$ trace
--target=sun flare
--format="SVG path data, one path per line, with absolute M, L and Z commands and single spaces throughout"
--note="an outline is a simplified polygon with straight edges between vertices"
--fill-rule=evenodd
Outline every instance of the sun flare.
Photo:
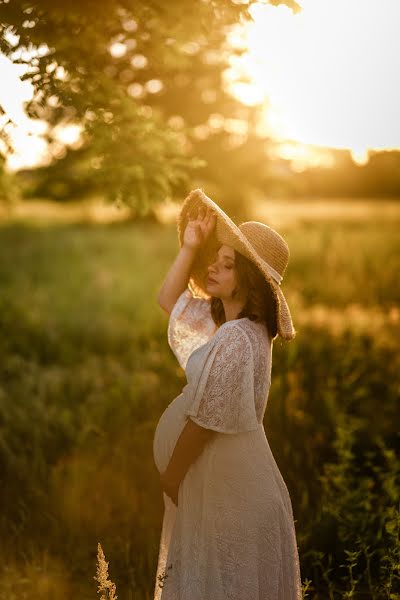
M 400 5 L 398 0 L 325 0 L 299 0 L 303 10 L 295 14 L 285 5 L 255 4 L 250 9 L 253 21 L 244 27 L 236 29 L 231 36 L 231 44 L 248 49 L 241 57 L 232 59 L 232 67 L 227 74 L 227 80 L 234 94 L 245 104 L 265 103 L 263 123 L 264 132 L 276 139 L 333 148 L 349 148 L 356 162 L 366 162 L 369 149 L 400 149 L 400 87 L 397 82 L 400 69 L 400 40 L 397 29 L 400 18 Z

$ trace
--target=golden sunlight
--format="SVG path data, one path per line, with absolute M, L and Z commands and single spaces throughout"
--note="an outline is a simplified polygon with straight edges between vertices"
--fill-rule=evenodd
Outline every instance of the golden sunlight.
M 295 14 L 285 5 L 274 6 L 265 2 L 254 3 L 250 9 L 253 21 L 245 25 L 240 24 L 229 34 L 229 43 L 244 50 L 242 57 L 233 56 L 225 73 L 225 82 L 229 90 L 244 104 L 262 104 L 265 108 L 259 127 L 260 132 L 276 141 L 275 155 L 291 159 L 293 168 L 300 170 L 312 165 L 333 163 L 328 148 L 350 149 L 354 160 L 360 164 L 367 162 L 369 150 L 400 149 L 400 87 L 397 82 L 400 69 L 400 39 L 397 30 L 400 19 L 400 2 L 396 0 L 297 0 L 303 9 Z M 43 136 L 47 124 L 27 118 L 23 105 L 32 97 L 32 85 L 19 79 L 24 69 L 0 55 L 0 76 L 3 84 L 0 89 L 0 104 L 7 113 L 0 118 L 0 126 L 5 126 L 9 117 L 13 122 L 8 132 L 16 152 L 8 158 L 8 166 L 12 169 L 48 162 L 49 158 Z M 79 126 L 73 125 L 64 132 L 60 131 L 60 142 L 74 145 L 79 141 Z M 113 44 L 109 50 L 115 57 L 124 54 L 123 44 Z M 205 125 L 199 135 L 207 135 Z M 152 80 L 152 85 L 160 85 L 159 80 Z
M 250 10 L 254 20 L 245 27 L 239 27 L 232 33 L 231 44 L 248 49 L 240 58 L 233 58 L 227 76 L 227 82 L 235 95 L 244 103 L 254 104 L 264 100 L 265 106 L 263 128 L 265 133 L 283 142 L 289 140 L 306 145 L 350 149 L 354 160 L 360 163 L 368 161 L 368 149 L 400 149 L 400 88 L 397 83 L 400 70 L 400 39 L 397 31 L 400 18 L 400 3 L 396 0 L 298 0 L 303 9 L 295 14 L 286 5 L 254 4 Z

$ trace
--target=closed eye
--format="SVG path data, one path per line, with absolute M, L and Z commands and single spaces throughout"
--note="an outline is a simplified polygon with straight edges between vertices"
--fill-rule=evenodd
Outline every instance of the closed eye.
M 233 267 L 234 266 L 234 262 L 232 261 L 233 262 L 226 263 L 225 262 L 224 267 L 231 270 Z M 211 263 L 210 266 L 214 264 L 214 263 L 218 261 L 218 255 L 216 255 L 215 254 L 214 259 Z

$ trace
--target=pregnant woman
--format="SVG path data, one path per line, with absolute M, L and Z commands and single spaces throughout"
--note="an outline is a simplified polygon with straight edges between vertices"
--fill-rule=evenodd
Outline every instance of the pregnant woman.
M 280 286 L 289 258 L 288 246 L 282 237 L 267 225 L 252 220 L 237 227 L 220 207 L 200 190 L 193 190 L 183 203 L 178 220 L 179 253 L 168 273 L 158 295 L 158 303 L 169 314 L 168 341 L 180 365 L 185 371 L 187 382 L 181 393 L 168 406 L 158 422 L 153 441 L 154 461 L 160 474 L 164 501 L 164 513 L 159 551 L 154 600 L 300 600 L 302 596 L 300 569 L 293 513 L 289 493 L 270 448 L 263 425 L 271 379 L 272 344 L 277 335 L 289 341 L 295 334 L 289 310 Z

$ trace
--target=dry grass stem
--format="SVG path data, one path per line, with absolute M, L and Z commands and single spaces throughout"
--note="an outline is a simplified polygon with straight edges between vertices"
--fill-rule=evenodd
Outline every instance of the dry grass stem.
M 114 583 L 109 580 L 108 569 L 108 565 L 109 563 L 105 560 L 105 556 L 100 543 L 98 543 L 97 563 L 97 567 L 96 576 L 93 578 L 99 582 L 98 593 L 101 594 L 100 600 L 116 600 L 118 597 L 115 592 L 116 592 L 116 587 Z

